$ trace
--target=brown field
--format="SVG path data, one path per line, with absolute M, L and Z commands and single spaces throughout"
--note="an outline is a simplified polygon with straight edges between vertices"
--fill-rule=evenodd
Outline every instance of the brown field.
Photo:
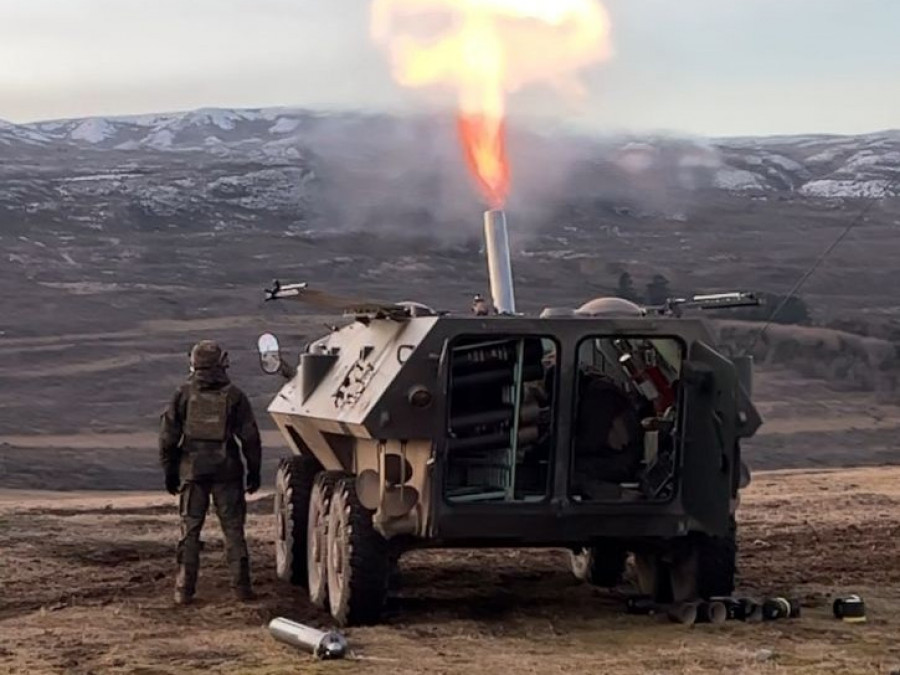
M 171 603 L 173 551 L 177 530 L 173 499 L 147 494 L 0 492 L 0 568 L 4 571 L 0 605 L 0 673 L 294 673 L 298 672 L 439 673 L 504 671 L 522 673 L 886 673 L 900 666 L 900 537 L 900 468 L 858 469 L 759 473 L 745 496 L 740 516 L 739 588 L 746 594 L 786 593 L 803 599 L 803 617 L 793 621 L 685 628 L 658 617 L 631 617 L 623 613 L 621 595 L 581 586 L 568 572 L 565 554 L 557 551 L 466 551 L 415 553 L 401 560 L 402 582 L 382 626 L 347 630 L 353 653 L 345 662 L 318 663 L 268 637 L 265 622 L 280 615 L 326 627 L 328 617 L 309 607 L 300 593 L 274 580 L 269 495 L 254 500 L 249 528 L 259 600 L 246 606 L 234 603 L 228 594 L 219 528 L 210 520 L 197 606 L 176 609 Z M 830 617 L 830 602 L 835 593 L 861 592 L 868 604 L 869 623 L 848 626 Z

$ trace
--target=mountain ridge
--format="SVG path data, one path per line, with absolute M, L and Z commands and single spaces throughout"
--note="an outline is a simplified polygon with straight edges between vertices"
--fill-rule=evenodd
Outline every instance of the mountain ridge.
M 770 136 L 705 137 L 650 134 L 604 135 L 558 134 L 549 141 L 570 149 L 581 159 L 593 151 L 594 159 L 610 159 L 627 173 L 640 174 L 653 170 L 685 174 L 677 187 L 688 191 L 705 188 L 752 193 L 798 192 L 808 197 L 849 198 L 876 196 L 900 165 L 900 130 L 851 135 L 825 134 Z M 435 116 L 415 115 L 396 117 L 381 113 L 328 113 L 302 108 L 277 107 L 269 108 L 204 108 L 180 112 L 51 120 L 22 124 L 0 123 L 0 143 L 36 153 L 41 149 L 102 150 L 130 152 L 201 153 L 226 159 L 274 162 L 299 158 L 306 152 L 316 152 L 320 135 L 347 133 L 367 137 L 367 145 L 386 131 L 387 143 L 404 142 L 404 130 L 430 128 L 452 146 L 452 128 Z M 534 143 L 543 138 L 523 127 L 513 133 Z M 898 196 L 900 190 L 892 190 L 890 196 Z
M 204 108 L 180 113 L 82 118 L 0 126 L 0 220 L 7 229 L 53 224 L 67 230 L 89 227 L 104 230 L 242 227 L 270 227 L 282 230 L 335 229 L 345 230 L 406 228 L 409 222 L 443 222 L 447 231 L 465 230 L 480 202 L 463 164 L 452 117 L 425 115 L 397 117 L 381 113 L 330 113 L 283 107 L 243 109 Z M 693 137 L 631 135 L 606 137 L 542 132 L 511 125 L 509 143 L 513 174 L 511 210 L 525 212 L 534 223 L 555 218 L 561 210 L 594 211 L 598 208 L 629 216 L 685 223 L 702 204 L 723 198 L 758 203 L 773 200 L 826 205 L 882 196 L 900 168 L 900 133 L 853 136 L 798 136 L 725 141 Z M 888 196 L 900 195 L 896 184 Z

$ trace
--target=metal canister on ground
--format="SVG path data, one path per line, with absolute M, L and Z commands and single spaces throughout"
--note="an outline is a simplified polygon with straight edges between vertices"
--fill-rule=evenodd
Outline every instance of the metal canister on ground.
M 272 636 L 279 641 L 312 653 L 316 657 L 322 659 L 336 659 L 343 658 L 346 654 L 348 646 L 345 639 L 340 633 L 323 631 L 279 617 L 269 622 L 268 628 Z
M 626 613 L 634 615 L 655 615 L 659 609 L 658 605 L 652 598 L 646 597 L 630 597 L 626 599 Z
M 726 617 L 728 621 L 743 620 L 743 607 L 739 599 L 728 597 L 715 597 L 710 600 L 722 603 L 726 610 Z
M 725 606 L 727 620 L 734 621 L 754 622 L 762 620 L 762 607 L 752 599 L 746 598 L 720 597 L 712 597 L 711 601 L 718 602 Z
M 687 625 L 692 625 L 697 621 L 698 613 L 698 604 L 687 602 L 670 606 L 667 610 L 667 615 L 671 621 Z
M 717 601 L 705 601 L 698 604 L 697 611 L 697 622 L 702 623 L 719 624 L 723 623 L 728 619 L 729 613 L 727 606 L 723 602 Z
M 833 613 L 836 618 L 848 623 L 859 623 L 866 622 L 866 610 L 864 600 L 858 595 L 852 595 L 836 599 L 833 604 Z
M 744 616 L 743 621 L 750 623 L 757 623 L 763 620 L 762 606 L 753 600 L 748 598 L 741 599 L 742 610 Z
M 762 606 L 763 619 L 768 621 L 789 618 L 796 618 L 800 616 L 800 605 L 798 601 L 792 601 L 782 597 L 776 597 L 765 600 Z

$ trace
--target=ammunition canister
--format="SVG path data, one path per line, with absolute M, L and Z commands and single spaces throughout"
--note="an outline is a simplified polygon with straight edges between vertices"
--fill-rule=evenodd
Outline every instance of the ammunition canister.
M 651 598 L 643 597 L 631 597 L 626 600 L 626 611 L 628 614 L 639 615 L 654 615 L 658 610 L 658 605 Z
M 698 605 L 695 603 L 682 603 L 676 605 L 670 606 L 667 611 L 667 615 L 672 622 L 688 625 L 692 625 L 697 622 L 698 610 Z
M 782 619 L 790 617 L 792 612 L 792 605 L 786 598 L 779 597 L 767 599 L 762 605 L 763 619 L 768 621 Z
M 864 600 L 856 594 L 842 598 L 837 598 L 833 604 L 833 613 L 836 618 L 848 623 L 859 623 L 866 622 L 866 610 Z
M 728 618 L 729 613 L 725 604 L 718 601 L 711 601 L 707 602 L 702 602 L 698 604 L 697 613 L 697 623 L 703 623 L 717 624 L 724 623 Z

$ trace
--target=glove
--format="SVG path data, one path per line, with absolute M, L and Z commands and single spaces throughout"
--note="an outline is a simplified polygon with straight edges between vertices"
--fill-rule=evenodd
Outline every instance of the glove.
M 166 473 L 165 484 L 167 492 L 173 496 L 179 494 L 180 484 L 180 478 L 177 472 L 170 471 Z
M 246 492 L 249 494 L 253 494 L 259 490 L 261 483 L 260 473 L 258 472 L 248 474 L 246 484 Z

